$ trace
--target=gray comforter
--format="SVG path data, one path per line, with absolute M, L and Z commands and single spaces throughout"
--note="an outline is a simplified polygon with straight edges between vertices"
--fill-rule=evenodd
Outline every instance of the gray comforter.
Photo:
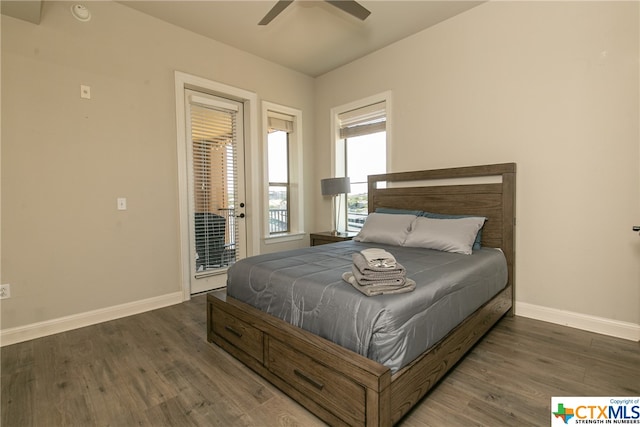
M 251 257 L 237 262 L 228 271 L 227 291 L 228 295 L 387 366 L 394 372 L 401 368 L 438 341 L 460 322 L 501 290 L 507 284 L 507 265 L 503 254 L 499 249 L 483 248 L 469 256 L 432 250 L 347 241 L 338 243 Z M 408 293 L 367 297 L 342 280 L 342 273 L 352 270 L 352 253 L 370 247 L 378 247 L 387 250 L 406 268 L 407 276 L 416 281 L 416 289 Z

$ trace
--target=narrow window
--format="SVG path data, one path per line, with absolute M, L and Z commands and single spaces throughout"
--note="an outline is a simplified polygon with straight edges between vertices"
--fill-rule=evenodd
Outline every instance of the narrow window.
M 299 206 L 299 197 L 296 192 L 300 187 L 300 171 L 296 165 L 299 154 L 299 134 L 300 112 L 292 109 L 264 102 L 264 107 L 266 126 L 266 147 L 267 208 L 267 218 L 265 227 L 268 238 L 278 238 L 282 236 L 298 234 L 301 221 L 301 214 Z
M 290 231 L 289 215 L 290 197 L 289 170 L 289 131 L 283 130 L 280 124 L 291 123 L 286 121 L 279 123 L 271 117 L 267 139 L 268 153 L 269 207 L 269 234 L 285 233 Z
M 340 140 L 338 146 L 343 147 L 344 153 L 344 174 L 350 178 L 351 186 L 351 192 L 347 195 L 346 210 L 340 213 L 341 217 L 346 218 L 346 231 L 357 231 L 361 229 L 368 212 L 368 196 L 367 179 L 368 175 L 385 173 L 387 162 L 387 113 L 386 102 L 382 101 L 349 110 L 338 114 L 339 134 Z

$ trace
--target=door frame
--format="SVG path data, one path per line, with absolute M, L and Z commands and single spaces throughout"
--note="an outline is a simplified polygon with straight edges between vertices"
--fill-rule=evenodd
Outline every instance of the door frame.
M 188 177 L 186 127 L 185 106 L 186 108 L 185 89 L 190 89 L 236 100 L 244 104 L 245 170 L 245 191 L 247 204 L 245 221 L 247 230 L 247 256 L 255 255 L 259 247 L 259 231 L 261 215 L 255 214 L 260 212 L 260 196 L 259 180 L 260 174 L 258 126 L 258 98 L 256 93 L 175 70 L 176 124 L 179 223 L 180 265 L 181 276 L 180 283 L 184 301 L 190 300 L 190 261 L 190 240 L 188 208 Z

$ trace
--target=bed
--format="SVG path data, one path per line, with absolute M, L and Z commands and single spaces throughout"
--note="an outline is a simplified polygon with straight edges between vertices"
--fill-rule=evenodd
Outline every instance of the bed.
M 390 426 L 399 421 L 503 315 L 512 313 L 514 292 L 515 163 L 384 174 L 369 177 L 369 212 L 381 207 L 409 210 L 421 210 L 446 214 L 483 216 L 487 218 L 482 235 L 482 247 L 487 248 L 500 248 L 506 262 L 506 286 L 425 351 L 398 368 L 390 367 L 256 308 L 223 293 L 212 293 L 207 296 L 207 339 L 222 348 L 276 386 L 317 416 L 332 425 Z M 326 246 L 344 250 L 351 243 L 345 242 Z

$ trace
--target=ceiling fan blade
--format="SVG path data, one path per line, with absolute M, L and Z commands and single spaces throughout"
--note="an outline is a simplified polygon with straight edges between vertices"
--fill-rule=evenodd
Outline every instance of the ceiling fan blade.
M 267 14 L 263 18 L 257 25 L 266 25 L 269 23 L 287 7 L 294 1 L 292 0 L 279 0 Z
M 361 20 L 365 20 L 369 16 L 371 12 L 362 6 L 354 0 L 326 0 L 328 3 Z

